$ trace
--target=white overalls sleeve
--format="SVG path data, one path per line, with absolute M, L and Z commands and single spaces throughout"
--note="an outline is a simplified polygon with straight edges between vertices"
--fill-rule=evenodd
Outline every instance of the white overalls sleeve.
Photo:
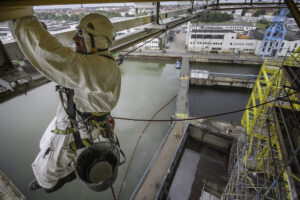
M 93 91 L 103 84 L 101 77 L 104 77 L 109 70 L 105 69 L 111 66 L 106 64 L 107 60 L 103 57 L 97 56 L 97 64 L 94 59 L 89 59 L 94 56 L 83 55 L 76 52 L 69 48 L 64 46 L 43 27 L 37 19 L 37 18 L 33 16 L 18 18 L 15 23 L 15 34 L 22 52 L 35 68 L 48 78 L 53 81 L 60 84 L 65 87 L 74 89 L 81 87 L 85 89 L 87 88 Z M 101 71 L 101 76 L 98 80 L 93 78 L 93 82 L 89 81 L 90 77 L 86 77 L 94 74 L 94 65 L 97 65 L 97 71 Z
M 19 46 L 25 56 L 37 70 L 49 79 L 65 87 L 70 88 L 75 90 L 74 100 L 79 111 L 86 112 L 110 112 L 116 105 L 119 97 L 121 82 L 121 74 L 119 69 L 114 60 L 108 59 L 107 57 L 96 55 L 98 54 L 85 55 L 78 53 L 69 48 L 64 46 L 44 28 L 34 15 L 28 17 L 18 18 L 15 23 L 15 34 L 17 38 Z

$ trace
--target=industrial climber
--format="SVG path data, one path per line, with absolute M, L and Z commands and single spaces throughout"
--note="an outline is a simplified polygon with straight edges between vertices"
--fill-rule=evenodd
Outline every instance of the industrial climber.
M 89 14 L 82 18 L 77 27 L 77 32 L 73 39 L 76 46 L 76 52 L 69 48 L 64 46 L 46 30 L 34 16 L 19 18 L 15 21 L 15 33 L 19 46 L 26 57 L 36 69 L 46 77 L 59 85 L 57 88 L 61 101 L 57 109 L 56 115 L 46 130 L 40 141 L 40 151 L 32 165 L 35 178 L 29 185 L 29 190 L 34 190 L 42 188 L 47 192 L 53 192 L 59 189 L 67 182 L 69 182 L 76 178 L 72 163 L 76 155 L 77 150 L 90 144 L 101 134 L 105 136 L 105 127 L 114 125 L 110 112 L 118 102 L 120 92 L 121 78 L 120 70 L 115 61 L 112 54 L 108 51 L 109 47 L 113 44 L 115 35 L 113 26 L 107 18 L 99 14 Z

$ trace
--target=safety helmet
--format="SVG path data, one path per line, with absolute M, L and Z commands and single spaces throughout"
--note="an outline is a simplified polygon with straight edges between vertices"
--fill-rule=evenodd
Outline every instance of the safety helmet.
M 100 14 L 94 13 L 90 13 L 82 18 L 79 23 L 77 27 L 77 28 L 87 32 L 90 34 L 92 34 L 94 36 L 99 36 L 101 35 L 106 37 L 111 44 L 115 43 L 114 42 L 115 34 L 114 28 L 112 24 L 108 18 Z

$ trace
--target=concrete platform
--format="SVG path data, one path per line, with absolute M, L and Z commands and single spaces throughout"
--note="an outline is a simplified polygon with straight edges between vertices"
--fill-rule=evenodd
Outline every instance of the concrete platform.
M 0 169 L 0 199 L 3 200 L 26 200 L 26 198 L 12 182 Z
M 185 122 L 176 122 L 172 129 L 160 151 L 156 159 L 152 165 L 150 170 L 146 176 L 140 188 L 135 197 L 135 199 L 144 199 L 142 200 L 151 199 L 155 199 L 157 193 L 160 189 L 171 165 L 175 153 L 181 144 L 184 133 L 186 126 Z M 180 86 L 176 104 L 176 118 L 188 118 L 188 100 L 189 76 L 189 59 L 183 57 L 180 79 Z

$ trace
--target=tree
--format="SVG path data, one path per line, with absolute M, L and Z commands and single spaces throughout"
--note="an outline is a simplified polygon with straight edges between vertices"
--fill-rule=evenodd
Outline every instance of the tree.
M 253 15 L 255 17 L 259 17 L 261 15 L 265 15 L 266 13 L 267 12 L 263 9 L 259 9 L 255 11 Z
M 159 39 L 159 49 L 162 50 L 163 48 L 163 44 L 161 36 Z
M 242 9 L 242 11 L 241 16 L 245 16 L 246 12 L 247 14 L 248 9 L 246 8 L 244 9 Z
M 233 19 L 233 16 L 229 14 L 225 13 L 215 12 L 211 13 L 208 13 L 200 16 L 199 21 L 204 22 L 220 22 L 229 21 Z

